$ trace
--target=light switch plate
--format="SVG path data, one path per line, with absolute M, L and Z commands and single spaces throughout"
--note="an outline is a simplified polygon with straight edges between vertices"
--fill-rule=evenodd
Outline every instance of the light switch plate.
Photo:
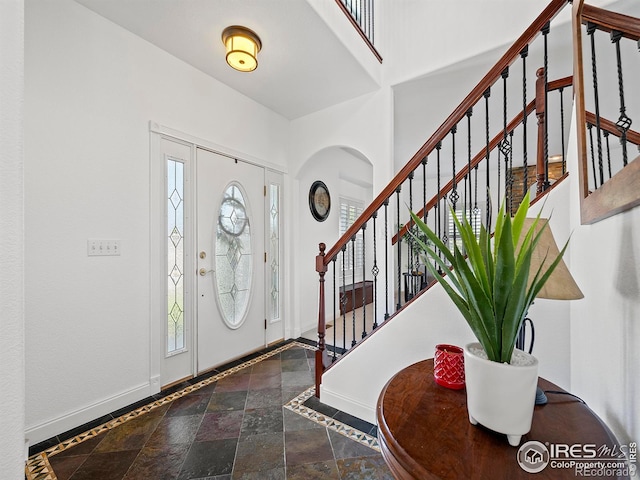
M 87 239 L 87 252 L 88 256 L 120 256 L 120 239 Z

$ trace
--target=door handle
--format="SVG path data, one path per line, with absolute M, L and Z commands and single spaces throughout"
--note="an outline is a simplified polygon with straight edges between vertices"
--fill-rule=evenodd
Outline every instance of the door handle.
M 204 268 L 200 268 L 198 272 L 200 276 L 204 276 L 208 273 L 213 272 L 215 271 L 211 269 L 209 270 L 208 270 Z

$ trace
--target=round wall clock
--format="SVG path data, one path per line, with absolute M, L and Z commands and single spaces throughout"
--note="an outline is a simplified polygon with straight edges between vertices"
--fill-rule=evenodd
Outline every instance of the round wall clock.
M 315 219 L 320 222 L 325 221 L 329 214 L 331 205 L 330 195 L 327 186 L 321 181 L 315 181 L 311 186 L 309 193 L 309 207 L 312 214 Z

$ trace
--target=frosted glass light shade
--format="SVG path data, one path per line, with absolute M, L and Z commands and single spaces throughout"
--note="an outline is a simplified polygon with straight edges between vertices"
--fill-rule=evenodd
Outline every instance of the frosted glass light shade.
M 239 71 L 248 72 L 255 70 L 258 64 L 257 59 L 257 55 L 261 48 L 261 42 L 256 33 L 246 27 L 238 26 L 230 26 L 225 29 L 222 34 L 222 40 L 226 48 L 226 62 L 233 68 Z

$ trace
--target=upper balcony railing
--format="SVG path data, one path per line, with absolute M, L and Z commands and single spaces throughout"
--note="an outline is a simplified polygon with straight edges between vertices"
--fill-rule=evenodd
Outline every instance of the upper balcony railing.
M 584 0 L 573 3 L 574 27 L 574 73 L 577 109 L 578 135 L 578 151 L 580 163 L 581 215 L 582 224 L 591 224 L 639 205 L 640 200 L 640 134 L 630 127 L 640 119 L 640 96 L 637 85 L 640 74 L 640 19 L 584 4 Z
M 375 29 L 374 0 L 336 0 L 336 2 L 349 19 L 365 42 L 379 62 L 382 63 L 382 58 L 375 47 Z

